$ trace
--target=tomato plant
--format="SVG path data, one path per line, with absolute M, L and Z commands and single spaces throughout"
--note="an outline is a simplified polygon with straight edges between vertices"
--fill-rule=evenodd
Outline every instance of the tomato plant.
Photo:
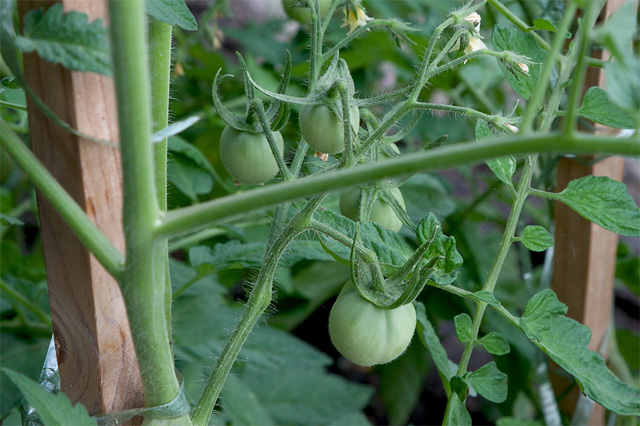
M 581 408 L 597 401 L 614 417 L 638 417 L 640 396 L 626 358 L 638 353 L 610 345 L 618 378 L 589 346 L 589 329 L 573 320 L 550 286 L 552 266 L 562 268 L 568 258 L 554 257 L 553 205 L 561 203 L 602 228 L 628 237 L 640 237 L 640 211 L 624 184 L 599 175 L 578 178 L 556 193 L 553 170 L 565 154 L 638 156 L 640 141 L 637 130 L 619 136 L 585 133 L 586 120 L 618 128 L 638 129 L 637 79 L 638 55 L 631 49 L 637 26 L 632 2 L 609 20 L 598 24 L 601 3 L 531 0 L 514 9 L 497 0 L 463 3 L 353 0 L 317 0 L 318 14 L 297 17 L 311 25 L 285 25 L 283 18 L 252 25 L 229 25 L 227 13 L 241 2 L 210 1 L 197 21 L 183 0 L 135 2 L 108 0 L 109 20 L 93 20 L 69 7 L 98 3 L 66 1 L 32 11 L 30 2 L 0 2 L 1 37 L 0 142 L 11 158 L 11 171 L 2 156 L 0 223 L 2 372 L 11 380 L 0 383 L 0 423 L 20 424 L 17 406 L 25 395 L 26 423 L 69 424 L 121 423 L 142 415 L 146 424 L 208 425 L 214 410 L 219 424 L 355 424 L 368 423 L 468 425 L 473 421 L 500 424 L 560 424 L 562 417 L 546 373 L 551 359 L 578 383 Z M 108 151 L 123 174 L 108 181 L 122 186 L 122 213 L 113 240 L 96 217 L 114 212 L 97 201 L 97 194 L 121 200 L 104 187 L 100 166 L 76 171 L 77 160 L 45 165 L 34 153 L 86 154 L 87 147 Z M 109 105 L 78 112 L 74 104 L 47 106 L 73 82 L 75 101 L 92 88 L 96 105 L 110 86 L 113 75 L 118 116 L 107 140 L 83 133 L 86 116 L 100 123 Z M 101 362 L 71 364 L 71 352 L 121 362 L 103 348 L 127 350 L 140 375 L 138 390 L 145 407 L 119 388 L 125 369 L 104 369 Z M 124 310 L 117 316 L 93 293 L 104 281 L 76 279 L 73 273 L 56 273 L 54 264 L 104 267 Z M 49 311 L 46 280 L 74 289 L 64 300 L 83 309 Z M 637 255 L 620 250 L 618 278 L 637 290 Z M 583 89 L 588 67 L 608 73 L 607 86 Z M 80 334 L 96 346 L 71 350 L 67 339 Z M 30 179 L 53 209 L 37 210 Z M 42 250 L 41 240 L 65 248 L 65 241 L 78 241 L 77 250 Z M 291 13 L 309 11 L 309 1 L 286 1 Z M 615 57 L 605 63 L 586 54 L 605 48 Z M 119 339 L 129 330 L 128 347 L 104 338 L 104 331 Z M 446 406 L 444 410 L 413 409 L 417 403 Z M 266 186 L 250 189 L 234 186 L 233 180 Z M 341 22 L 328 15 L 331 10 L 343 11 Z M 82 263 L 67 255 L 85 250 Z M 620 341 L 633 341 L 638 336 L 621 333 Z M 55 114 L 68 109 L 74 112 L 63 119 Z M 93 387 L 74 385 L 88 377 Z M 83 321 L 67 321 L 71 310 Z M 579 409 L 572 423 L 584 424 Z M 99 74 L 101 84 L 84 84 Z M 79 189 L 62 186 L 81 181 Z
M 222 161 L 226 169 L 238 182 L 246 184 L 260 184 L 272 178 L 278 172 L 278 166 L 266 137 L 262 134 L 254 134 L 237 130 L 227 125 L 220 136 L 220 152 Z M 282 135 L 278 132 L 272 132 L 273 136 L 277 146 L 279 154 L 282 158 L 284 146 Z
M 331 310 L 329 318 L 329 329 L 332 342 L 344 357 L 356 364 L 363 366 L 369 366 L 391 362 L 398 357 L 406 350 L 410 343 L 416 327 L 416 312 L 412 304 L 408 304 L 392 309 L 381 309 L 361 297 L 351 282 L 347 282 L 340 293 Z

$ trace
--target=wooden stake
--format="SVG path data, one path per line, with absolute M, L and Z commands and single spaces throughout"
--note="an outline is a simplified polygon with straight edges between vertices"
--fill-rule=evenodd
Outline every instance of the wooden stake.
M 44 198 L 38 193 L 39 211 L 55 340 L 62 390 L 72 401 L 79 401 L 93 414 L 116 411 L 144 406 L 143 390 L 125 307 L 118 284 L 83 246 Z M 122 182 L 119 149 L 83 139 L 68 133 L 48 118 L 29 99 L 28 112 L 32 150 L 119 250 L 125 248 L 122 226 Z M 96 138 L 115 142 L 119 141 L 115 92 L 112 79 L 92 73 L 74 72 L 40 59 L 35 53 L 24 55 L 25 78 L 30 86 L 58 116 L 75 128 Z M 72 10 L 88 13 L 90 20 L 98 18 L 107 20 L 107 1 L 62 0 L 65 12 Z M 50 6 L 52 2 L 23 0 L 18 2 L 20 17 L 33 8 Z

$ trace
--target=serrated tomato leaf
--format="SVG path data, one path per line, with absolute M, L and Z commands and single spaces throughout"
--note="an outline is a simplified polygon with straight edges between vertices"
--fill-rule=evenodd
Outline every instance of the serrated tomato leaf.
M 493 30 L 492 37 L 493 44 L 496 50 L 501 51 L 508 50 L 529 57 L 533 63 L 529 67 L 529 75 L 510 70 L 506 65 L 501 62 L 499 64 L 507 80 L 515 92 L 526 100 L 528 100 L 538 84 L 541 66 L 544 61 L 547 53 L 540 47 L 531 34 L 522 32 L 515 28 L 496 25 Z
M 472 320 L 470 316 L 466 313 L 462 313 L 454 317 L 455 331 L 459 341 L 462 343 L 466 343 L 470 341 L 472 336 Z
M 440 376 L 446 391 L 448 395 L 450 386 L 449 382 L 456 372 L 457 367 L 448 357 L 447 353 L 439 339 L 433 326 L 426 315 L 426 309 L 423 303 L 417 302 L 413 302 L 416 308 L 417 320 L 417 334 L 424 347 L 428 350 L 432 358 Z
M 568 206 L 587 219 L 610 231 L 629 236 L 640 236 L 640 211 L 629 193 L 625 184 L 603 176 L 587 176 L 582 178 L 571 181 L 565 189 L 554 197 Z
M 508 391 L 507 382 L 507 375 L 498 369 L 494 361 L 491 362 L 483 366 L 469 375 L 468 381 L 478 393 L 488 400 L 496 403 L 500 403 L 506 400 Z
M 520 238 L 520 240 L 529 250 L 538 252 L 543 251 L 552 246 L 554 241 L 552 235 L 543 227 L 535 225 L 530 225 L 525 228 Z
M 30 11 L 24 16 L 24 28 L 22 36 L 17 36 L 15 42 L 17 47 L 24 52 L 37 51 L 38 55 L 49 62 L 58 63 L 71 70 L 88 71 L 107 75 L 111 75 L 111 59 L 106 27 L 100 19 L 89 22 L 87 14 L 73 11 L 64 14 L 61 2 L 51 6 L 45 11 L 38 9 Z
M 15 371 L 4 368 L 0 370 L 18 387 L 28 402 L 34 407 L 44 425 L 68 424 L 71 425 L 97 425 L 96 420 L 90 417 L 83 405 L 78 403 L 72 405 L 70 400 L 62 393 L 55 394 L 47 391 L 31 379 Z
M 490 332 L 478 341 L 481 346 L 488 352 L 494 355 L 504 355 L 510 352 L 509 344 L 505 338 L 500 334 L 496 332 Z
M 587 327 L 572 319 L 564 316 L 569 308 L 558 300 L 556 295 L 552 290 L 548 289 L 537 294 L 527 303 L 524 314 L 519 320 L 520 327 L 529 339 L 559 365 L 573 376 L 579 384 L 581 391 L 593 400 L 608 409 L 622 415 L 640 415 L 640 390 L 630 386 L 619 379 L 607 368 L 604 359 L 596 353 L 587 348 L 591 337 L 591 330 Z
M 184 0 L 146 0 L 147 9 L 147 13 L 156 19 L 174 26 L 178 26 L 188 31 L 196 31 L 198 27 L 197 21 L 187 6 Z
M 583 117 L 597 123 L 616 128 L 627 129 L 633 129 L 638 127 L 638 114 L 633 115 L 628 111 L 621 108 L 616 104 L 610 100 L 606 91 L 598 87 L 591 87 L 583 97 L 582 104 L 577 112 Z

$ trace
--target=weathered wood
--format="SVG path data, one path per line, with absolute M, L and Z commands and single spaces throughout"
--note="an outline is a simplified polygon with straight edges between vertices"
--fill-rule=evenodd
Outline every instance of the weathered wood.
M 125 307 L 118 284 L 83 246 L 46 200 L 38 193 L 39 211 L 55 340 L 62 390 L 74 401 L 79 401 L 93 414 L 144 406 L 142 386 Z M 122 180 L 118 147 L 102 145 L 70 134 L 44 115 L 33 102 L 28 101 L 28 113 L 32 150 L 118 249 L 124 251 L 125 246 L 122 225 Z M 93 73 L 73 72 L 40 59 L 36 54 L 26 54 L 24 58 L 25 77 L 29 85 L 59 117 L 80 131 L 102 140 L 119 141 L 114 80 Z M 107 1 L 63 0 L 64 11 L 75 10 L 87 13 L 91 19 L 107 17 Z M 52 4 L 48 2 L 22 0 L 17 3 L 21 16 L 31 9 Z
M 568 315 L 592 329 L 592 336 L 589 349 L 599 352 L 609 328 L 611 315 L 618 235 L 602 228 L 584 219 L 562 203 L 557 202 L 555 206 L 555 249 L 552 287 L 560 300 L 568 306 Z M 564 157 L 559 163 L 556 186 L 557 191 L 563 190 L 571 180 L 590 175 L 607 176 L 616 180 L 622 180 L 624 162 L 622 157 L 611 157 L 594 163 L 594 157 L 582 157 L 574 159 Z M 604 87 L 604 73 L 602 69 L 590 68 L 587 73 L 584 91 L 593 86 Z M 573 412 L 580 391 L 576 386 L 560 403 L 561 410 L 569 414 Z M 596 403 L 589 420 L 589 425 L 603 425 L 605 409 Z M 625 0 L 608 0 L 599 19 L 606 19 L 623 4 Z M 570 384 L 569 380 L 559 375 L 552 375 L 552 382 L 557 394 L 563 393 Z M 595 133 L 617 133 L 617 130 L 597 125 Z M 608 52 L 598 51 L 593 56 L 602 59 L 608 58 Z

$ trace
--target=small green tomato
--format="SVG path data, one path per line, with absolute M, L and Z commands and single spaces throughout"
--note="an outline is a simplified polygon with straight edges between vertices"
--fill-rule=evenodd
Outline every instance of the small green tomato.
M 377 199 L 374 203 L 370 215 L 370 220 L 397 233 L 402 227 L 402 222 L 397 216 L 392 207 L 386 202 L 381 199 Z M 354 188 L 341 192 L 339 205 L 341 214 L 355 221 L 359 220 L 360 212 L 360 200 L 362 193 L 362 188 Z M 405 203 L 401 191 L 397 188 L 392 188 L 391 193 L 400 203 L 405 210 Z
M 320 153 L 335 154 L 342 152 L 345 148 L 344 131 L 343 123 L 327 105 L 321 104 L 316 105 L 303 105 L 300 109 L 299 118 L 299 122 L 302 135 L 312 149 Z M 356 132 L 359 127 L 360 118 L 358 109 L 355 105 L 350 108 L 350 120 L 353 131 Z
M 311 13 L 309 7 L 301 7 L 297 6 L 299 2 L 296 0 L 283 0 L 283 6 L 286 13 L 289 17 L 301 23 L 306 24 L 311 24 Z M 319 0 L 318 5 L 319 13 L 319 17 L 324 18 L 327 14 L 332 4 L 332 0 Z
M 406 350 L 410 343 L 416 327 L 416 313 L 413 304 L 408 304 L 389 310 L 379 308 L 362 298 L 350 281 L 345 284 L 331 310 L 329 318 L 329 330 L 332 342 L 338 351 L 346 358 L 355 364 L 363 366 L 369 366 L 387 363 L 397 358 Z
M 248 184 L 260 184 L 272 178 L 278 171 L 278 166 L 266 137 L 262 134 L 256 134 L 240 131 L 228 126 L 222 132 L 220 140 L 220 150 L 222 162 L 231 176 L 241 183 Z M 272 132 L 281 157 L 284 149 L 283 139 L 280 132 Z

